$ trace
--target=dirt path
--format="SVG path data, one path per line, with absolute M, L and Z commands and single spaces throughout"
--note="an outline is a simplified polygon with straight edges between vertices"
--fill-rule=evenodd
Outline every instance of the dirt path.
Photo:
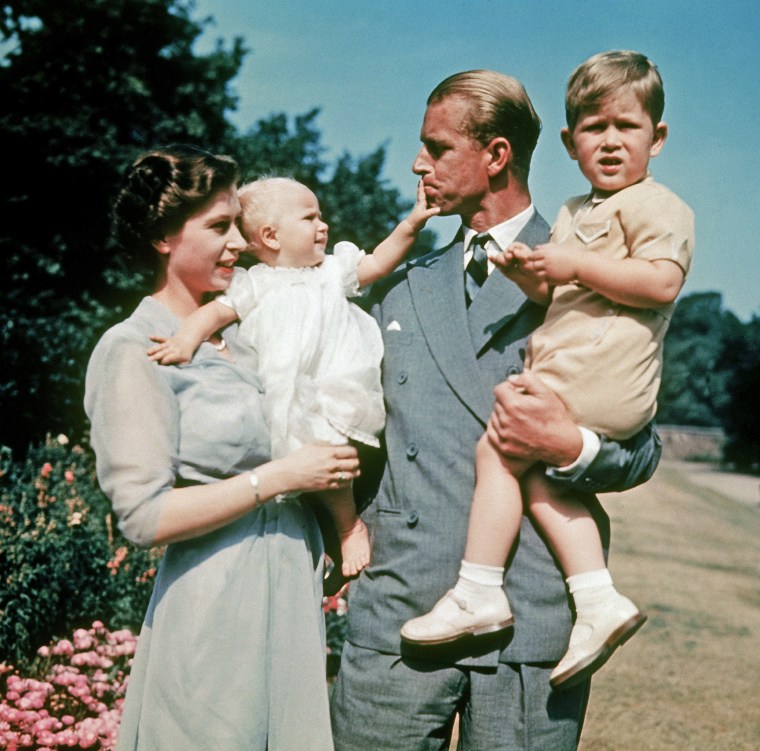
M 709 488 L 735 501 L 760 509 L 760 477 L 751 475 L 741 474 L 724 471 L 709 463 L 699 463 L 679 461 L 662 461 L 661 468 L 673 468 L 690 481 Z
M 760 515 L 757 500 L 758 478 L 746 478 L 688 464 L 664 462 L 649 483 L 626 493 L 605 495 L 601 499 L 611 518 L 613 534 L 610 567 L 618 587 L 647 611 L 649 619 L 642 630 L 594 678 L 587 720 L 581 740 L 581 751 L 757 751 L 760 747 Z

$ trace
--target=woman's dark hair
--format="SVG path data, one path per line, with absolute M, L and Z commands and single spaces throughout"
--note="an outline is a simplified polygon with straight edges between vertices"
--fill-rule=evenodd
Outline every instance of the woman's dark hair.
M 112 239 L 133 260 L 152 259 L 154 265 L 158 259 L 152 243 L 180 229 L 188 219 L 216 193 L 236 185 L 238 178 L 238 168 L 236 162 L 228 156 L 215 155 L 194 146 L 177 144 L 141 155 L 127 171 L 122 185 L 114 201 L 112 211 Z

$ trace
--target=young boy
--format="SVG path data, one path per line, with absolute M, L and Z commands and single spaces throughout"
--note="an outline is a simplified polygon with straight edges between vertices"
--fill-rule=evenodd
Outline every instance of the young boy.
M 592 56 L 570 76 L 566 98 L 567 127 L 561 133 L 566 149 L 591 184 L 591 193 L 570 200 L 561 208 L 549 243 L 532 250 L 518 243 L 491 258 L 532 300 L 549 305 L 545 322 L 531 337 L 525 365 L 557 392 L 583 430 L 623 439 L 632 436 L 654 417 L 660 378 L 662 343 L 675 300 L 690 265 L 693 247 L 693 213 L 675 194 L 650 179 L 648 161 L 662 150 L 668 128 L 661 120 L 664 104 L 662 82 L 656 67 L 640 53 L 612 51 Z M 563 493 L 546 479 L 543 469 L 499 454 L 484 435 L 477 448 L 477 478 L 464 558 L 457 584 L 425 615 L 406 622 L 401 637 L 413 643 L 434 644 L 502 629 L 514 623 L 503 588 L 504 564 L 517 535 L 523 510 L 522 490 L 530 515 L 546 537 L 566 575 L 576 614 L 567 652 L 551 675 L 552 687 L 569 687 L 587 678 L 647 620 L 636 606 L 613 588 L 598 529 L 579 495 Z M 513 376 L 510 385 L 520 390 L 520 376 Z

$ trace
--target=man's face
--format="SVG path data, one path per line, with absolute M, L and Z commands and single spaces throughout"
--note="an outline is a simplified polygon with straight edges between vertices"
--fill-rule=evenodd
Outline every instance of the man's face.
M 413 172 L 422 178 L 428 205 L 439 207 L 442 215 L 461 215 L 465 220 L 480 210 L 482 198 L 489 192 L 489 181 L 487 172 L 488 154 L 486 149 L 463 132 L 468 116 L 469 106 L 465 99 L 458 96 L 449 96 L 428 106 L 422 126 L 420 138 L 422 146 L 413 164 Z

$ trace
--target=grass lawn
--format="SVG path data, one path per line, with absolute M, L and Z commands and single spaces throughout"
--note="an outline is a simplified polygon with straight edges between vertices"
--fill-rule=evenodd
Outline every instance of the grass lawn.
M 687 467 L 663 463 L 650 483 L 622 494 L 603 496 L 602 501 L 612 519 L 613 539 L 609 565 L 618 587 L 648 613 L 649 621 L 629 643 L 619 650 L 593 680 L 589 710 L 580 745 L 581 751 L 736 751 L 760 749 L 760 508 L 731 501 L 731 475 L 720 492 L 693 481 Z

